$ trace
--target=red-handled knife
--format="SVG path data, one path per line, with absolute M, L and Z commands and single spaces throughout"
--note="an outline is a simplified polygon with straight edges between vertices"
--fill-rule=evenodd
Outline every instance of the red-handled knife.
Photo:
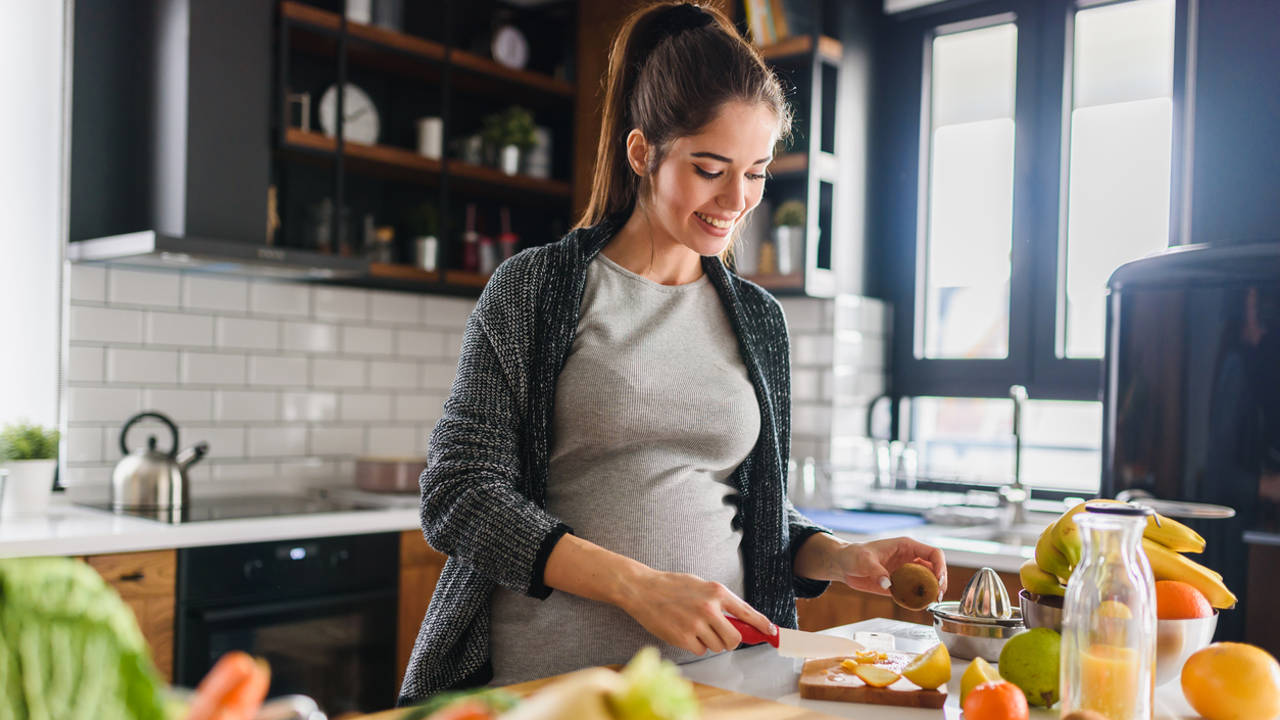
M 770 636 L 766 635 L 739 619 L 731 616 L 725 616 L 740 633 L 745 644 L 766 643 L 776 648 L 781 656 L 799 658 L 817 658 L 850 656 L 867 648 L 863 645 L 851 639 L 818 633 L 795 630 L 778 627 L 776 635 Z

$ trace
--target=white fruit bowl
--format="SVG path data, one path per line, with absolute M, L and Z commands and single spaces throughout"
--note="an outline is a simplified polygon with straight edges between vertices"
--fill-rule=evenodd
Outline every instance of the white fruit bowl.
M 1179 677 L 1183 666 L 1188 658 L 1195 652 L 1208 646 L 1212 641 L 1218 618 L 1218 611 L 1214 610 L 1212 616 L 1192 619 L 1165 619 L 1157 620 L 1157 641 L 1155 682 L 1158 687 Z

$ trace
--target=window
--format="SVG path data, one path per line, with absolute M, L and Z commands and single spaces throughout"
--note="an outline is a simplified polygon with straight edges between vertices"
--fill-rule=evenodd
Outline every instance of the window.
M 893 391 L 912 398 L 909 431 L 917 447 L 921 476 L 977 483 L 1008 481 L 1012 471 L 1009 385 L 1026 385 L 1035 426 L 1024 438 L 1023 478 L 1040 487 L 1079 491 L 1096 489 L 1099 478 L 1101 360 L 1104 347 L 1106 280 L 1119 265 L 1165 247 L 1178 236 L 1181 129 L 1179 114 L 1185 84 L 1186 0 L 986 0 L 973 3 L 942 3 L 890 16 L 879 58 L 881 115 L 879 153 L 873 164 L 878 250 L 889 268 L 881 289 L 894 303 Z

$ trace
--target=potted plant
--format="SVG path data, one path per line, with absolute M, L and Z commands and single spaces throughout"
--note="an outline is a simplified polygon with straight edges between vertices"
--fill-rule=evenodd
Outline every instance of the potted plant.
M 773 233 L 777 259 L 778 274 L 787 275 L 799 270 L 802 264 L 806 217 L 806 206 L 801 200 L 790 200 L 780 204 L 774 213 L 773 222 L 774 226 Z
M 487 116 L 484 121 L 482 134 L 490 148 L 496 150 L 499 168 L 506 174 L 516 174 L 519 170 L 521 154 L 536 146 L 536 129 L 531 112 L 519 106 L 512 106 L 501 112 Z
M 437 269 L 438 249 L 438 224 L 437 209 L 435 205 L 429 202 L 423 202 L 411 208 L 406 215 L 404 223 L 409 236 L 413 240 L 416 253 L 416 261 L 419 267 L 428 271 L 433 271 Z
M 59 439 L 59 432 L 54 429 L 21 422 L 6 426 L 0 433 L 0 469 L 7 470 L 8 476 L 0 493 L 0 513 L 6 516 L 41 513 L 47 505 L 56 470 Z

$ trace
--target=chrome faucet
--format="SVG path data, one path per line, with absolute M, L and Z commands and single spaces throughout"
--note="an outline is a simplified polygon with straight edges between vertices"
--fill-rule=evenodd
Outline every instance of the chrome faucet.
M 1020 479 L 1021 463 L 1021 429 L 1023 405 L 1028 398 L 1026 388 L 1020 385 L 1012 385 L 1009 392 L 1014 404 L 1012 430 L 1014 445 L 1014 464 L 1012 485 L 1006 485 L 999 489 L 1002 505 L 1010 505 L 1014 508 L 1009 523 L 1015 527 L 1024 524 L 1026 520 L 1025 504 L 1029 494 Z

